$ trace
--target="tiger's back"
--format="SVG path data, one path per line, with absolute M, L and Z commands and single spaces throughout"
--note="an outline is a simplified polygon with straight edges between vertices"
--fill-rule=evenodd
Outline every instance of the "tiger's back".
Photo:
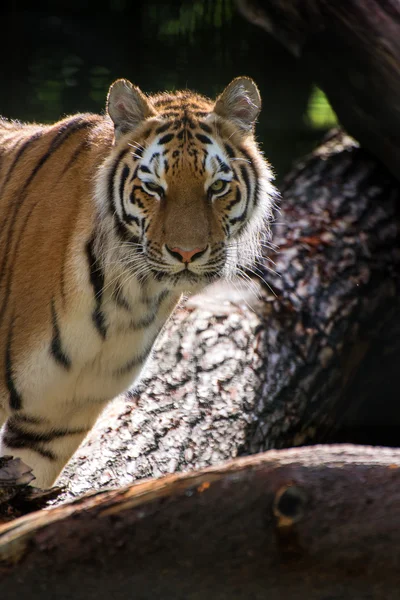
M 18 455 L 34 469 L 38 485 L 49 486 L 91 427 L 105 403 L 129 386 L 141 372 L 159 332 L 182 293 L 197 291 L 216 278 L 232 275 L 239 264 L 254 257 L 263 219 L 270 216 L 273 192 L 271 174 L 254 141 L 252 127 L 259 110 L 256 88 L 250 79 L 235 80 L 215 102 L 187 91 L 147 97 L 122 79 L 112 86 L 108 102 L 108 115 L 75 115 L 51 126 L 27 125 L 0 120 L 0 421 L 5 421 L 1 435 L 1 452 Z

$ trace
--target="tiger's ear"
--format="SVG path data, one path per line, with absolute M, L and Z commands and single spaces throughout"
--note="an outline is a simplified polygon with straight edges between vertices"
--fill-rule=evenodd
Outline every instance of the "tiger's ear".
M 153 106 L 140 89 L 127 80 L 123 79 L 119 79 L 113 83 L 110 87 L 107 99 L 107 109 L 108 113 L 115 125 L 115 133 L 116 137 L 136 127 L 147 118 L 157 114 Z
M 259 91 L 255 83 L 251 78 L 245 77 L 238 77 L 231 82 L 217 99 L 214 108 L 214 112 L 218 115 L 233 122 L 246 132 L 252 129 L 261 109 L 261 99 Z

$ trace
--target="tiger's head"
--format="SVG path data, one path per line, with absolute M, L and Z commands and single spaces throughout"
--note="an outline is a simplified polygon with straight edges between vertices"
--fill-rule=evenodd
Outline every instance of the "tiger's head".
M 119 256 L 143 280 L 151 278 L 168 286 L 190 291 L 221 277 L 230 277 L 257 256 L 261 235 L 267 231 L 272 209 L 275 190 L 271 183 L 272 173 L 254 139 L 254 125 L 261 108 L 261 99 L 257 86 L 250 78 L 241 77 L 233 80 L 214 102 L 189 91 L 145 96 L 139 88 L 124 80 L 117 80 L 110 88 L 107 103 L 108 114 L 113 122 L 115 134 L 113 150 L 101 170 L 98 183 L 103 204 L 116 234 L 121 240 Z

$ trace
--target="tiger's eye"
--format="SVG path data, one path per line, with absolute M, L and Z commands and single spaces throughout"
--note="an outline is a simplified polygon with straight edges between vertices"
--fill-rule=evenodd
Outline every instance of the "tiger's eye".
M 226 187 L 227 183 L 227 182 L 221 179 L 218 179 L 220 180 L 216 180 L 210 187 L 210 190 L 214 192 L 219 192 L 223 190 Z
M 164 192 L 163 188 L 157 184 L 156 184 L 152 182 L 146 182 L 145 185 L 148 189 L 148 190 L 153 191 L 159 194 L 160 195 L 162 195 Z

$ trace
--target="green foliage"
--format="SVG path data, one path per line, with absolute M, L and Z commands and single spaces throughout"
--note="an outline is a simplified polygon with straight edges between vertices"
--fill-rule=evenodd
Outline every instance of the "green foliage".
M 314 86 L 310 95 L 306 113 L 306 122 L 312 127 L 316 129 L 327 129 L 336 125 L 338 121 L 337 117 L 330 104 L 326 96 L 322 90 L 316 86 Z
M 20 21 L 10 20 L 10 28 L 14 23 L 15 31 L 9 37 L 24 40 L 21 51 L 3 65 L 5 73 L 0 91 L 0 112 L 9 117 L 48 123 L 75 112 L 104 112 L 108 84 L 118 77 L 127 77 L 148 93 L 187 87 L 214 98 L 233 77 L 243 74 L 254 77 L 260 87 L 263 99 L 263 109 L 257 129 L 258 135 L 279 176 L 286 172 L 294 158 L 309 151 L 324 131 L 338 122 L 322 90 L 312 85 L 310 78 L 270 36 L 244 19 L 237 10 L 236 0 L 108 0 L 97 4 L 89 18 L 82 18 L 80 10 L 70 16 L 55 4 L 50 14 L 31 9 L 22 12 Z M 8 48 L 6 35 L 3 46 Z M 84 3 L 88 8 L 96 3 Z M 79 6 L 72 0 L 71 6 Z
M 95 66 L 90 69 L 89 74 L 89 78 L 90 90 L 89 94 L 92 100 L 94 100 L 101 108 L 104 104 L 110 80 L 110 71 L 107 67 Z
M 51 55 L 43 52 L 39 54 L 30 66 L 30 72 L 29 81 L 32 91 L 32 104 L 37 106 L 38 118 L 43 121 L 52 121 L 58 119 L 63 110 L 63 100 L 66 89 L 77 86 L 79 74 L 83 63 L 82 59 L 75 55 L 67 54 L 59 54 Z
M 168 15 L 164 10 L 164 18 L 160 21 L 160 16 L 159 7 L 153 6 L 150 15 L 153 19 L 159 23 L 159 35 L 163 37 L 169 37 L 180 36 L 185 38 L 191 43 L 195 43 L 195 33 L 200 29 L 206 26 L 213 27 L 218 29 L 227 23 L 231 21 L 234 9 L 233 0 L 195 0 L 192 2 L 184 2 L 180 7 L 177 15 L 172 15 L 171 8 Z

